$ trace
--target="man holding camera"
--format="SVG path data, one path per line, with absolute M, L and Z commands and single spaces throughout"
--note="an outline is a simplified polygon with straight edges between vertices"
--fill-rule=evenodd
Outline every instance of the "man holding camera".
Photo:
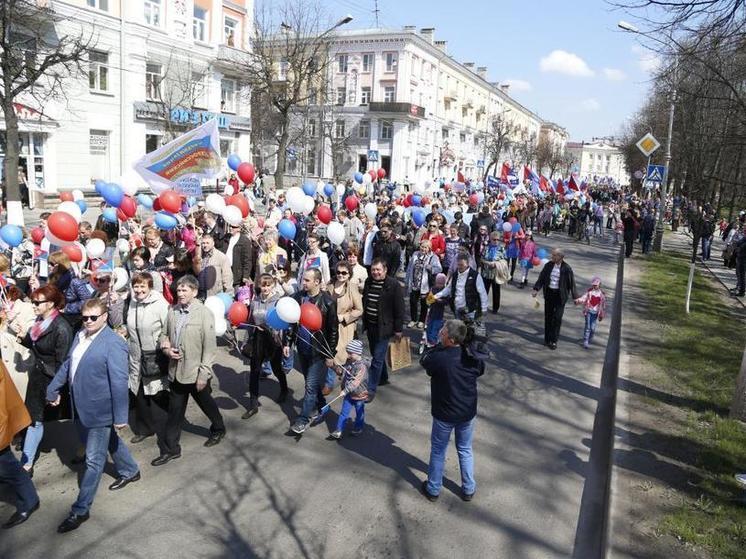
M 466 324 L 459 320 L 448 320 L 439 333 L 439 345 L 429 351 L 421 358 L 420 363 L 431 378 L 431 413 L 433 417 L 431 436 L 431 449 L 428 478 L 423 481 L 421 489 L 426 498 L 433 502 L 437 500 L 441 489 L 446 453 L 451 433 L 454 429 L 462 481 L 461 498 L 465 501 L 471 501 L 476 491 L 473 467 L 472 439 L 474 430 L 477 407 L 477 378 L 484 373 L 484 362 L 469 355 L 465 347 L 468 332 Z

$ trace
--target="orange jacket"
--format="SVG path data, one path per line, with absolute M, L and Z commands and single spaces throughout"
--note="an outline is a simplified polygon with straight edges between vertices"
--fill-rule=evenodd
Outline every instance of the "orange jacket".
M 4 364 L 0 360 L 0 450 L 9 446 L 14 436 L 20 431 L 31 424 L 31 418 Z

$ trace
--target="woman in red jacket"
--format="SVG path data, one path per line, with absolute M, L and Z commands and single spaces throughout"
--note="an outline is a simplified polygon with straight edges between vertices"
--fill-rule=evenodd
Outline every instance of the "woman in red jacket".
M 422 235 L 421 241 L 429 240 L 431 244 L 432 252 L 442 261 L 445 255 L 446 246 L 445 242 L 445 238 L 435 220 L 431 220 L 428 225 L 427 232 Z

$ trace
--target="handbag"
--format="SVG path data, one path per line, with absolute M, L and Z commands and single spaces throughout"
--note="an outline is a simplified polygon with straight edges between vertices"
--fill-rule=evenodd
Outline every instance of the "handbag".
M 402 337 L 398 340 L 394 339 L 389 343 L 387 351 L 387 366 L 391 372 L 410 366 L 412 362 L 410 347 L 410 339 L 407 337 Z
M 135 310 L 135 329 L 137 334 L 138 342 L 140 348 L 140 374 L 142 379 L 150 379 L 165 376 L 168 371 L 168 364 L 169 360 L 165 353 L 159 348 L 152 350 L 143 350 L 139 329 L 139 306 Z

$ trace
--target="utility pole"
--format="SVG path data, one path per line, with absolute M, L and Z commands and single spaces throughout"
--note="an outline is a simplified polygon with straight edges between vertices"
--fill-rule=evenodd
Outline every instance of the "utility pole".
M 375 6 L 373 11 L 375 16 L 375 20 L 376 28 L 380 28 L 379 21 L 379 16 L 380 10 L 378 6 L 378 0 L 374 0 L 374 6 Z
M 665 167 L 661 187 L 661 199 L 659 205 L 659 210 L 654 239 L 653 248 L 653 252 L 660 252 L 662 248 L 662 241 L 664 230 L 664 220 L 667 196 L 668 178 L 671 159 L 672 137 L 675 107 L 677 92 L 675 85 L 674 85 L 671 92 L 671 97 L 669 111 L 668 134 L 666 150 L 664 161 Z

